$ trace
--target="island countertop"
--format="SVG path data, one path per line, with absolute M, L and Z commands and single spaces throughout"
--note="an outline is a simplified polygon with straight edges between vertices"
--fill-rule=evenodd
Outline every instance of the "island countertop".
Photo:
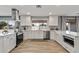
M 0 36 L 4 36 L 16 33 L 13 31 L 15 30 L 8 30 L 8 32 L 7 33 L 3 33 L 2 34 L 3 30 L 0 30 Z

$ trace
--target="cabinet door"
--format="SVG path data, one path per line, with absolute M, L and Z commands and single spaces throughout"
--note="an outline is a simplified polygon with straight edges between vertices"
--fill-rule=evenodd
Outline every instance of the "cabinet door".
M 20 17 L 21 19 L 21 26 L 25 26 L 26 24 L 26 16 L 22 16 Z
M 62 33 L 58 32 L 56 32 L 56 41 L 60 43 L 61 45 L 63 42 L 63 40 Z
M 21 16 L 21 26 L 31 26 L 32 25 L 31 20 L 31 16 Z
M 12 39 L 12 50 L 16 45 L 16 34 L 13 34 L 12 37 L 13 41 Z
M 54 35 L 54 31 L 50 31 L 50 38 L 51 40 L 55 40 Z
M 0 37 L 0 53 L 4 52 L 3 51 L 3 43 L 4 37 Z
M 10 44 L 9 50 L 10 49 L 11 50 L 13 46 L 13 44 L 12 46 L 13 40 L 12 35 L 10 35 L 9 45 Z
M 26 16 L 26 26 L 31 26 L 32 24 L 31 16 Z
M 16 36 L 13 34 L 11 34 L 4 37 L 4 41 L 3 45 L 4 43 L 4 48 L 3 48 L 5 53 L 7 53 L 11 51 L 16 45 Z
M 49 22 L 48 20 L 49 26 L 58 26 L 58 16 L 49 16 Z
M 13 34 L 10 35 L 10 41 L 9 39 L 10 48 L 9 46 L 10 52 L 16 45 L 16 36 Z
M 5 53 L 9 52 L 10 49 L 8 48 L 10 47 L 9 40 L 10 39 L 8 35 L 4 37 L 4 51 Z

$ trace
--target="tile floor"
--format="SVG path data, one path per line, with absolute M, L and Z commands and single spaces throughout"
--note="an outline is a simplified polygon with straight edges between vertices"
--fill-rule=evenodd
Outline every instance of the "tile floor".
M 51 40 L 36 40 L 32 39 L 34 40 L 30 39 L 28 40 L 26 40 L 21 43 L 18 47 L 14 49 L 11 53 L 68 53 L 65 49 L 56 42 Z

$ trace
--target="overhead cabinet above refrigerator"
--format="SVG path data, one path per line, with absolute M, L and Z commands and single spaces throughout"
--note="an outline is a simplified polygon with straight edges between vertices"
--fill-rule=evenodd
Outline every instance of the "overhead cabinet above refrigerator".
M 49 16 L 48 25 L 51 26 L 58 26 L 58 16 Z
M 21 18 L 21 26 L 32 26 L 31 16 L 29 15 L 23 15 L 19 18 Z

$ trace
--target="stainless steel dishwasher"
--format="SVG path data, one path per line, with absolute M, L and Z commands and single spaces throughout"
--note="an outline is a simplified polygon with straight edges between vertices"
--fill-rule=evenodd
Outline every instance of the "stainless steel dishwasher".
M 45 31 L 45 35 L 44 33 L 45 37 L 44 35 L 44 40 L 50 40 L 50 31 Z

